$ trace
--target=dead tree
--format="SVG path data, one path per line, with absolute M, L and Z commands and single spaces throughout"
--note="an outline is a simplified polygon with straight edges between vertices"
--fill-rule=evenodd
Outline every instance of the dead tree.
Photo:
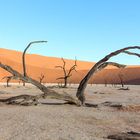
M 72 76 L 72 72 L 75 71 L 76 71 L 77 64 L 77 60 L 75 58 L 75 62 L 73 66 L 67 71 L 66 68 L 66 63 L 64 59 L 62 57 L 63 66 L 56 66 L 56 68 L 61 68 L 63 70 L 64 76 L 62 77 L 57 78 L 56 80 L 60 80 L 63 79 L 64 81 L 64 85 L 61 87 L 66 88 L 67 87 L 68 79 Z
M 9 83 L 12 78 L 12 76 L 6 76 L 2 78 L 3 79 L 1 80 L 6 79 L 6 84 L 7 82 L 6 86 L 9 87 Z
M 85 104 L 85 97 L 84 92 L 87 86 L 88 82 L 92 75 L 93 76 L 97 71 L 101 70 L 107 66 L 111 64 L 112 65 L 117 66 L 115 67 L 122 68 L 126 66 L 115 63 L 111 62 L 107 62 L 110 58 L 117 55 L 121 53 L 123 53 L 136 56 L 140 57 L 140 54 L 127 51 L 129 50 L 136 49 L 140 49 L 140 46 L 131 46 L 133 47 L 129 46 L 131 47 L 127 47 L 113 52 L 109 54 L 95 64 L 87 74 L 82 80 L 80 83 L 78 88 L 77 91 L 76 95 L 83 105 Z
M 43 94 L 34 96 L 30 95 L 23 95 L 12 97 L 5 99 L 0 99 L 0 102 L 3 102 L 8 104 L 12 104 L 29 105 L 36 105 L 40 102 L 37 101 L 42 98 L 45 98 L 50 97 L 56 99 L 67 101 L 67 103 L 79 105 L 77 106 L 81 105 L 80 104 L 79 100 L 73 97 L 66 93 L 62 94 L 56 92 L 56 91 L 49 89 L 45 86 L 41 84 L 37 81 L 31 78 L 32 77 L 25 76 L 13 69 L 10 66 L 0 63 L 0 67 L 8 72 L 22 81 L 27 82 L 25 83 L 30 83 L 35 86 L 43 92 Z
M 119 77 L 122 88 L 124 87 L 124 85 L 123 74 L 118 74 L 118 78 Z
M 115 87 L 115 79 L 112 79 L 111 77 L 110 84 L 113 86 L 111 87 Z
M 40 85 L 43 81 L 43 80 L 45 77 L 42 73 L 39 78 L 38 76 L 39 80 Z
M 12 79 L 17 80 L 18 80 L 18 77 L 14 76 L 6 76 L 2 78 L 3 79 L 1 80 L 6 79 L 7 87 L 9 87 L 9 83 Z
M 107 87 L 107 80 L 105 78 L 104 81 L 105 87 Z
M 23 55 L 22 53 L 22 57 L 23 71 L 23 75 L 26 76 L 27 76 L 26 68 L 25 57 L 26 52 L 28 49 L 32 44 L 41 43 L 47 43 L 47 41 L 32 41 L 34 42 L 30 42 L 24 50 Z M 24 87 L 25 86 L 25 82 L 23 82 Z
M 80 83 L 79 88 L 78 86 L 77 92 L 76 94 L 77 98 L 75 98 L 66 93 L 61 94 L 56 92 L 57 91 L 52 90 L 41 84 L 37 81 L 26 75 L 26 76 L 23 75 L 10 67 L 10 66 L 0 63 L 0 67 L 2 68 L 14 76 L 18 77 L 21 80 L 27 83 L 30 83 L 35 86 L 43 92 L 43 94 L 38 95 L 34 96 L 28 95 L 23 95 L 7 98 L 9 99 L 0 99 L 0 103 L 1 102 L 12 104 L 31 105 L 33 104 L 36 105 L 40 102 L 37 101 L 41 98 L 44 98 L 51 97 L 51 98 L 63 100 L 73 104 L 80 105 L 84 105 L 85 103 L 85 97 L 84 92 L 88 82 L 91 76 L 92 76 L 97 72 L 103 69 L 109 65 L 111 65 L 115 66 L 119 68 L 123 68 L 126 66 L 117 63 L 111 62 L 107 62 L 110 58 L 117 55 L 121 53 L 125 53 L 130 55 L 134 55 L 140 57 L 140 54 L 127 51 L 127 50 L 134 49 L 140 49 L 140 46 L 132 46 L 134 47 L 129 47 L 118 50 L 109 54 L 95 64 L 83 79 Z M 73 69 L 75 69 L 74 67 Z

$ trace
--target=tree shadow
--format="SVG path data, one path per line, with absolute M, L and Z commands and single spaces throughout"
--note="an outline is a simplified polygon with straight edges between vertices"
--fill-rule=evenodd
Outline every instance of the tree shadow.
M 98 104 L 86 103 L 85 102 L 85 107 L 90 107 L 97 108 L 98 106 Z
M 53 103 L 46 102 L 48 103 L 44 102 L 46 103 L 42 103 L 40 104 L 47 105 L 62 105 L 69 104 L 71 103 L 64 102 L 64 103 L 52 102 Z
M 41 101 L 41 104 L 46 105 L 67 105 L 65 104 L 71 105 L 75 105 L 75 104 L 68 102 L 58 103 L 60 102 L 50 102 L 52 103 L 48 102 L 43 103 L 45 102 L 42 103 Z M 87 103 L 86 102 L 84 107 L 90 107 L 97 108 L 98 106 L 98 104 Z

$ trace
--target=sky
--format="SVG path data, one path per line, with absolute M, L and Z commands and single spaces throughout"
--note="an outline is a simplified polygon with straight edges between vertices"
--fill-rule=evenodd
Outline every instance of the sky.
M 0 48 L 4 48 L 21 51 L 27 46 L 29 42 L 37 40 L 45 40 L 49 41 L 45 44 L 37 44 L 32 46 L 28 51 L 28 53 L 39 54 L 46 56 L 61 57 L 72 59 L 76 56 L 78 60 L 91 61 L 96 62 L 102 58 L 109 53 L 116 50 L 129 46 L 140 45 L 140 0 L 0 0 Z M 134 56 L 129 56 L 124 54 L 113 58 L 111 61 L 119 62 L 119 63 L 131 65 L 140 65 L 140 59 Z M 140 51 L 136 50 L 136 52 L 140 52 Z

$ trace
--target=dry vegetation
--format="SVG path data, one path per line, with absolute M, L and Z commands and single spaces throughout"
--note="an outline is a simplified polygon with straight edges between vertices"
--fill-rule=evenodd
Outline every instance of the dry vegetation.
M 47 140 L 62 139 L 101 139 L 107 139 L 107 134 L 116 132 L 129 131 L 133 133 L 132 135 L 139 137 L 139 133 L 134 132 L 140 131 L 139 120 L 139 107 L 139 90 L 140 92 L 139 86 L 132 87 L 131 90 L 128 88 L 119 88 L 119 90 L 113 87 L 109 87 L 104 90 L 104 88 L 99 86 L 97 92 L 95 87 L 88 87 L 88 83 L 90 79 L 94 74 L 103 69 L 109 65 L 112 65 L 119 68 L 123 68 L 126 66 L 124 65 L 113 62 L 107 62 L 110 58 L 119 54 L 123 53 L 140 57 L 140 54 L 131 52 L 127 50 L 140 49 L 140 46 L 127 47 L 113 52 L 107 55 L 102 59 L 95 64 L 87 74 L 81 81 L 78 87 L 72 87 L 65 89 L 61 89 L 57 87 L 48 87 L 41 83 L 44 77 L 45 76 L 40 77 L 40 81 L 39 82 L 29 76 L 26 71 L 25 54 L 27 50 L 32 44 L 37 43 L 45 43 L 48 41 L 35 41 L 30 43 L 25 49 L 23 53 L 23 57 L 22 61 L 23 65 L 23 75 L 11 67 L 0 62 L 0 67 L 5 70 L 11 74 L 10 79 L 14 77 L 15 78 L 22 81 L 25 87 L 16 86 L 8 87 L 8 81 L 7 84 L 7 88 L 1 87 L 0 104 L 1 109 L 2 107 L 1 125 L 0 134 L 0 139 L 41 139 Z M 56 66 L 63 69 L 64 73 L 64 77 L 60 77 L 59 79 L 64 79 L 65 83 L 63 87 L 67 87 L 67 80 L 71 75 L 73 70 L 77 67 L 76 60 L 74 65 L 70 69 L 67 74 L 65 67 L 66 63 L 63 58 L 63 66 Z M 115 139 L 129 139 L 131 134 L 122 133 Z M 7 121 L 5 122 L 3 118 L 5 116 L 7 116 Z M 30 105 L 41 105 L 36 108 Z M 25 85 L 25 83 L 30 83 L 30 86 Z M 96 92 L 95 96 L 92 95 Z M 31 106 L 29 107 L 22 107 L 25 106 Z M 79 108 L 76 106 L 82 106 Z M 134 140 L 138 140 L 135 137 Z M 3 124 L 4 121 L 6 125 Z M 133 139 L 133 136 L 130 138 Z M 122 80 L 121 75 L 120 78 Z M 9 106 L 14 105 L 16 106 Z

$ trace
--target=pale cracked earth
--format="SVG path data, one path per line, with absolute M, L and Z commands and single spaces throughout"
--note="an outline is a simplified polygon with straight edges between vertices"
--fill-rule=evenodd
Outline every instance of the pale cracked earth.
M 90 107 L 78 107 L 74 105 L 69 105 L 63 104 L 63 101 L 55 100 L 50 99 L 42 100 L 43 104 L 36 106 L 24 106 L 8 105 L 0 104 L 0 140 L 106 140 L 107 135 L 112 134 L 119 132 L 124 132 L 133 131 L 140 132 L 140 108 L 138 108 L 140 105 L 140 86 L 129 86 L 130 90 L 123 91 L 113 87 L 110 84 L 108 87 L 104 87 L 104 85 L 95 85 L 91 86 L 89 85 L 85 93 L 86 93 L 87 103 L 99 104 L 108 101 L 120 103 L 126 106 L 137 106 L 137 109 L 133 108 L 132 110 L 119 110 L 115 108 L 110 107 L 100 106 L 98 108 Z M 24 94 L 30 94 L 34 95 L 42 93 L 35 87 L 27 85 L 26 87 L 15 85 L 5 88 L 2 84 L 0 87 L 0 98 L 4 98 L 17 95 Z M 72 86 L 66 89 L 53 88 L 60 93 L 64 91 L 74 96 L 75 96 L 77 86 Z

